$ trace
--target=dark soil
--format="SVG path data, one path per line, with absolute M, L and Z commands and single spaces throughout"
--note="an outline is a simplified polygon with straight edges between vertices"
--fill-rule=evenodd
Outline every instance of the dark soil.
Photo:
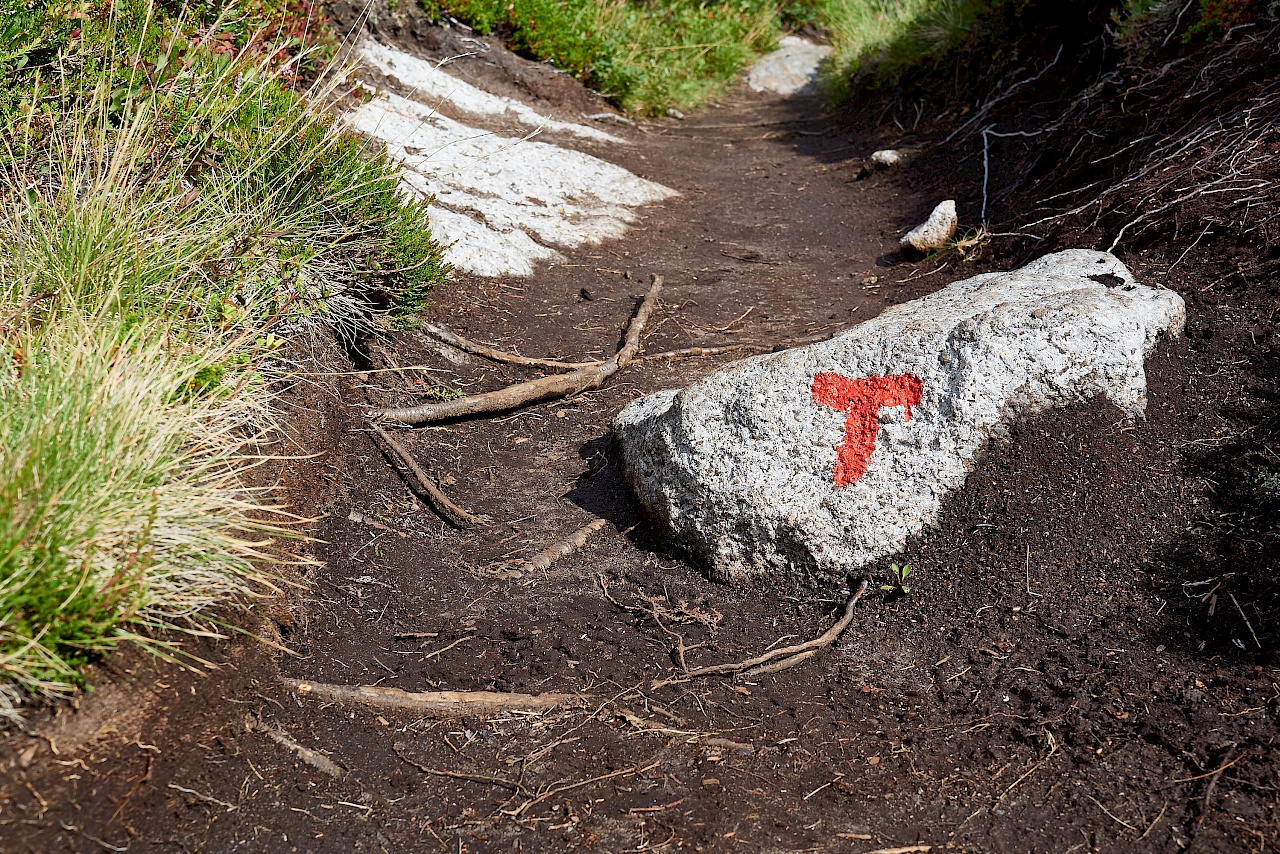
M 1150 358 L 1148 419 L 1131 425 L 1110 405 L 1080 406 L 1027 421 L 982 460 L 935 528 L 909 543 L 910 593 L 868 596 L 838 645 L 793 670 L 743 683 L 716 677 L 652 688 L 653 680 L 676 675 L 677 634 L 691 666 L 737 660 L 826 629 L 848 591 L 717 585 L 655 534 L 628 497 L 606 435 L 611 416 L 635 395 L 687 383 L 734 357 L 638 364 L 601 390 L 504 416 L 406 432 L 404 441 L 456 500 L 493 522 L 455 531 L 421 504 L 361 426 L 361 405 L 418 401 L 432 385 L 486 391 L 528 374 L 434 347 L 415 332 L 364 342 L 353 356 L 364 374 L 308 377 L 282 392 L 294 440 L 309 453 L 278 472 L 300 513 L 320 515 L 304 587 L 260 607 L 257 630 L 293 652 L 237 638 L 202 650 L 219 666 L 203 677 L 125 652 L 95 674 L 101 689 L 32 722 L 35 735 L 12 734 L 0 748 L 5 851 L 604 851 L 689 850 L 938 851 L 1265 851 L 1278 847 L 1276 599 L 1276 531 L 1238 501 L 1230 477 L 1242 445 L 1275 430 L 1278 281 L 1231 278 L 1248 251 L 1220 242 L 1170 245 L 1124 258 L 1142 279 L 1174 288 L 1188 300 L 1188 332 Z M 582 252 L 528 280 L 457 279 L 427 312 L 465 335 L 535 356 L 582 357 L 612 351 L 652 272 L 668 282 L 646 351 L 745 342 L 781 344 L 858 321 L 966 275 L 1017 261 L 995 248 L 980 265 L 956 256 L 890 265 L 896 236 L 957 188 L 944 157 L 855 183 L 856 166 L 883 139 L 822 121 L 814 104 L 781 105 L 738 94 L 730 104 L 639 131 L 617 162 L 681 191 L 624 240 Z M 298 700 L 278 683 L 279 675 L 347 684 L 590 694 L 585 704 L 542 716 L 439 722 Z M 508 567 L 601 516 L 610 523 L 584 547 L 544 572 L 513 577 Z M 277 728 L 346 769 L 338 780 L 303 762 L 264 731 Z M 317 372 L 351 369 L 348 353 L 318 336 L 309 357 Z M 423 769 L 503 779 L 521 789 L 426 773 Z M 533 794 L 559 787 L 562 793 L 520 810 Z

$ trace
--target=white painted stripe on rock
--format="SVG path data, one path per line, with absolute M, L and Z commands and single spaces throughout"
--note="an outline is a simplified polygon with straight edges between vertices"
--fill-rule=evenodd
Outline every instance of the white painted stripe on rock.
M 592 141 L 625 144 L 625 140 L 592 127 L 552 119 L 513 99 L 486 92 L 445 71 L 436 63 L 368 39 L 362 44 L 360 54 L 366 64 L 414 91 L 414 99 L 434 105 L 445 103 L 459 110 L 479 116 L 505 117 L 535 129 L 569 133 Z
M 439 205 L 452 210 L 453 216 L 433 215 L 431 224 L 440 243 L 447 244 L 446 259 L 460 268 L 481 275 L 531 275 L 536 262 L 559 257 L 552 247 L 572 248 L 622 236 L 636 217 L 633 208 L 676 196 L 675 191 L 590 155 L 540 142 L 501 136 L 473 128 L 439 114 L 431 106 L 386 92 L 348 117 L 351 128 L 383 141 L 389 154 L 403 164 L 402 182 L 408 190 L 421 196 L 435 196 Z

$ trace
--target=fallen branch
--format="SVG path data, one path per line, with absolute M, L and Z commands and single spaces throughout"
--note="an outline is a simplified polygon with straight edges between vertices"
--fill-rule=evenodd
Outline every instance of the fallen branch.
M 384 709 L 412 712 L 427 717 L 442 719 L 472 716 L 483 716 L 518 711 L 534 712 L 548 710 L 572 701 L 584 699 L 583 695 L 552 693 L 533 695 L 513 693 L 444 691 L 438 692 L 408 692 L 400 689 L 371 686 L 348 686 L 289 679 L 282 679 L 283 684 L 298 695 L 341 704 L 362 704 Z
M 535 570 L 547 570 L 554 562 L 584 546 L 591 535 L 605 526 L 607 519 L 597 519 L 577 531 L 568 537 L 539 553 L 517 568 L 522 572 L 529 572 Z
M 189 795 L 203 802 L 223 807 L 229 812 L 234 811 L 238 808 L 237 806 L 192 789 L 181 786 L 171 782 L 166 786 L 170 789 Z M 127 850 L 122 848 L 115 848 L 112 850 L 122 851 Z
M 373 428 L 386 444 L 392 453 L 411 473 L 432 506 L 447 521 L 457 527 L 465 527 L 482 523 L 483 519 L 470 513 L 454 504 L 412 458 L 400 443 L 375 422 L 370 422 Z
M 374 419 L 415 425 L 468 416 L 511 410 L 530 403 L 572 395 L 602 385 L 608 378 L 631 362 L 639 351 L 641 334 L 653 311 L 663 284 L 662 277 L 654 274 L 652 283 L 628 329 L 624 344 L 610 360 L 576 369 L 570 373 L 539 378 L 499 390 L 457 400 L 425 404 L 413 407 L 378 410 L 370 414 Z
M 27 297 L 15 308 L 6 315 L 0 322 L 0 330 L 7 328 L 8 324 L 33 305 L 39 302 L 53 297 L 60 293 L 60 289 Z
M 682 679 L 721 674 L 737 674 L 745 671 L 749 676 L 781 671 L 796 666 L 832 644 L 852 621 L 855 606 L 868 589 L 870 583 L 865 579 L 856 592 L 847 602 L 843 616 L 822 635 L 804 643 L 772 650 L 754 658 L 735 663 L 708 666 L 690 671 L 682 675 Z M 655 690 L 676 680 L 656 680 L 652 686 Z
M 498 362 L 526 366 L 544 367 L 556 369 L 574 370 L 599 365 L 601 361 L 578 362 L 574 363 L 526 357 L 518 354 L 508 353 L 478 342 L 473 342 L 458 335 L 446 326 L 439 324 L 424 324 L 423 328 L 439 340 L 460 350 Z

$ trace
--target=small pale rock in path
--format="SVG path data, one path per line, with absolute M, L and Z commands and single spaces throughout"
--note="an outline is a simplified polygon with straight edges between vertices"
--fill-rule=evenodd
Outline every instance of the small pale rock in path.
M 883 168 L 890 168 L 900 165 L 904 160 L 903 155 L 900 151 L 892 149 L 874 151 L 870 158 L 870 162 L 875 166 Z
M 737 362 L 680 391 L 664 391 L 634 401 L 618 415 L 612 427 L 622 450 L 626 478 L 646 511 L 722 578 L 772 574 L 823 585 L 843 581 L 847 573 L 900 551 L 907 539 L 935 521 L 945 498 L 963 484 L 981 449 L 1019 418 L 1102 396 L 1136 419 L 1146 407 L 1144 360 L 1162 334 L 1179 334 L 1186 316 L 1182 300 L 1174 292 L 1139 285 L 1126 267 L 1111 254 L 1077 250 L 1048 255 L 1016 271 L 977 276 L 894 308 L 826 342 Z
M 932 212 L 926 221 L 909 232 L 901 239 L 901 245 L 925 252 L 941 248 L 954 235 L 957 224 L 957 214 L 954 200 L 946 200 L 939 204 Z
M 752 90 L 786 96 L 809 94 L 816 90 L 816 82 L 821 61 L 831 53 L 831 48 L 793 36 L 786 36 L 781 39 L 779 48 L 756 62 L 748 72 L 747 82 Z
M 855 180 L 861 180 L 878 171 L 900 167 L 904 165 L 917 154 L 918 150 L 908 149 L 884 149 L 875 151 L 859 166 L 855 176 Z

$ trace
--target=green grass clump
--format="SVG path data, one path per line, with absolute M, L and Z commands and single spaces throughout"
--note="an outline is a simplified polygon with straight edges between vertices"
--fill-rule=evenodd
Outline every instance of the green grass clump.
M 924 23 L 939 4 L 938 0 L 811 0 L 807 4 L 815 17 L 829 33 L 834 52 L 826 79 L 827 84 L 838 94 L 846 94 L 848 81 L 871 62 L 887 58 L 891 47 L 899 42 L 908 31 L 917 27 L 936 40 L 937 34 Z M 914 53 L 934 49 L 927 39 L 919 39 Z M 901 65 L 907 57 L 899 55 L 895 62 Z
M 181 182 L 141 179 L 129 128 L 93 137 L 72 122 L 70 137 L 47 166 L 44 185 L 4 195 L 0 218 L 0 363 L 0 675 L 22 688 L 44 694 L 66 693 L 81 683 L 80 667 L 95 653 L 131 639 L 163 652 L 177 647 L 138 634 L 143 629 L 209 630 L 198 614 L 212 604 L 249 591 L 262 577 L 256 563 L 266 559 L 262 535 L 283 535 L 260 495 L 242 484 L 242 475 L 254 464 L 253 443 L 266 416 L 246 331 L 222 332 L 204 321 L 192 324 L 184 311 L 193 283 L 206 278 L 207 264 L 234 231 L 236 216 L 200 217 L 179 210 Z M 0 715 L 12 715 L 19 695 L 0 688 Z M 235 382 L 227 385 L 224 361 L 238 366 Z
M 481 31 L 500 33 L 513 47 L 571 72 L 630 112 L 659 113 L 671 107 L 688 108 L 700 104 L 723 89 L 746 63 L 775 46 L 781 31 L 777 4 L 763 0 L 725 0 L 713 3 L 694 0 L 665 0 L 659 3 L 637 0 L 422 0 L 427 11 L 437 16 L 445 11 Z
M 247 401 L 201 396 L 175 402 L 174 396 L 193 369 L 162 346 L 160 330 L 137 324 L 127 331 L 113 318 L 64 304 L 44 329 L 25 328 L 4 342 L 23 358 L 5 365 L 0 381 L 0 541 L 0 675 L 24 688 L 47 694 L 64 693 L 82 682 L 79 668 L 93 655 L 128 639 L 156 645 L 138 634 L 139 629 L 207 630 L 198 615 L 210 605 L 250 591 L 260 574 L 254 563 L 266 558 L 252 534 L 271 527 L 252 520 L 261 498 L 239 483 L 246 465 L 245 436 L 236 429 L 246 414 Z M 12 711 L 16 697 L 0 695 L 0 714 Z M 6 299 L 0 309 L 18 309 Z
M 271 427 L 269 387 L 272 359 L 288 330 L 317 321 L 345 331 L 378 326 L 376 311 L 405 312 L 420 304 L 447 270 L 426 226 L 425 205 L 401 198 L 392 166 L 324 114 L 325 82 L 297 92 L 297 64 L 267 45 L 225 50 L 240 37 L 156 15 L 154 8 L 118 2 L 97 17 L 71 16 L 75 28 L 43 31 L 53 48 L 27 46 L 26 61 L 10 60 L 0 77 L 7 99 L 0 107 L 0 716 L 13 716 L 23 689 L 51 696 L 76 690 L 88 658 L 127 639 L 172 656 L 179 650 L 172 630 L 201 634 L 216 631 L 207 608 L 263 590 L 270 561 L 287 558 L 268 542 L 290 536 L 287 516 L 247 483 L 247 472 L 261 461 L 258 443 Z

